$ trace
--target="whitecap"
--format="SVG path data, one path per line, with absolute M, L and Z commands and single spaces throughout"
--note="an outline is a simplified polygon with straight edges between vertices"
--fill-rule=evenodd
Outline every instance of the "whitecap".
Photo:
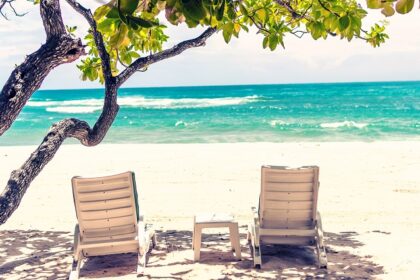
M 199 123 L 197 122 L 190 122 L 190 123 L 180 120 L 175 123 L 175 127 L 185 127 L 195 125 Z
M 175 127 L 183 126 L 182 127 L 188 126 L 186 125 L 188 124 L 183 121 L 178 121 L 175 123 Z
M 100 106 L 57 106 L 59 107 L 54 107 L 46 108 L 46 111 L 50 112 L 61 113 L 92 113 L 96 111 L 101 110 L 102 107 Z
M 118 104 L 122 107 L 134 107 L 156 109 L 162 109 L 195 108 L 215 107 L 222 106 L 228 106 L 239 105 L 257 101 L 260 96 L 254 95 L 241 97 L 202 98 L 146 98 L 141 96 L 123 97 L 118 98 Z M 103 99 L 83 99 L 81 100 L 51 101 L 29 101 L 27 105 L 34 107 L 50 107 L 55 106 L 59 107 L 70 106 L 81 106 L 94 107 L 103 105 Z
M 343 127 L 354 127 L 360 129 L 367 127 L 370 124 L 366 123 L 359 123 L 352 121 L 344 121 L 342 122 L 323 123 L 322 123 L 319 125 L 323 128 L 329 128 L 333 129 Z
M 278 120 L 273 120 L 269 121 L 270 126 L 274 127 L 278 126 L 287 125 L 287 123 L 281 120 L 280 120 L 276 119 Z

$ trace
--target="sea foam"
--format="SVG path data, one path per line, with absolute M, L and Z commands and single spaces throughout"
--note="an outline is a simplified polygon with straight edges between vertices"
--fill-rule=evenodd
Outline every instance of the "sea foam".
M 361 129 L 366 127 L 367 125 L 368 127 L 368 123 L 359 123 L 352 121 L 342 121 L 344 122 L 323 123 L 319 125 L 323 128 L 329 128 L 333 129 L 343 127 L 353 127 Z
M 259 97 L 256 94 L 251 96 L 239 97 L 205 98 L 181 98 L 177 99 L 171 98 L 145 98 L 140 96 L 126 97 L 122 97 L 118 98 L 118 104 L 122 107 L 134 107 L 154 109 L 171 109 L 194 108 L 216 107 L 221 106 L 226 106 L 239 105 L 257 101 Z M 81 100 L 51 101 L 29 101 L 27 106 L 36 107 L 47 107 L 47 111 L 51 112 L 74 113 L 90 113 L 100 109 L 103 104 L 103 99 L 83 99 Z
M 50 112 L 61 113 L 92 113 L 101 109 L 103 107 L 99 106 L 60 106 L 56 107 L 46 108 L 46 111 Z

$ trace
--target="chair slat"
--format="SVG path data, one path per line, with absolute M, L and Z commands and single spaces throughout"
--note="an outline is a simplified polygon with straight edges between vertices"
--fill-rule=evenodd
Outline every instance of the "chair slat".
M 79 202 L 79 207 L 81 211 L 98 210 L 106 210 L 118 208 L 127 207 L 132 206 L 132 201 L 130 197 L 126 198 L 116 199 L 111 200 L 107 200 L 88 202 Z
M 276 192 L 312 192 L 313 190 L 313 183 L 284 183 L 268 182 L 264 182 L 265 187 L 265 191 Z
M 134 210 L 132 207 L 121 207 L 123 208 L 118 208 L 106 210 L 100 210 L 82 211 L 80 212 L 81 216 L 81 219 L 86 221 L 91 220 L 99 219 L 112 218 L 131 215 L 135 215 Z
M 286 210 L 308 210 L 312 209 L 312 201 L 277 201 L 265 200 L 264 202 L 265 208 L 264 206 L 265 209 Z
M 126 182 L 113 182 L 115 183 L 110 183 L 102 184 L 98 183 L 91 185 L 80 185 L 80 183 L 78 183 L 78 193 L 87 193 L 92 192 L 94 193 L 103 191 L 118 190 L 125 189 L 129 189 L 132 187 Z
M 263 219 L 266 220 L 286 220 L 284 219 L 293 220 L 305 220 L 312 221 L 312 210 L 276 210 L 268 209 L 263 211 Z
M 313 193 L 311 192 L 302 192 L 288 191 L 280 192 L 266 191 L 265 193 L 265 197 L 267 200 L 276 201 L 312 201 L 313 197 Z
M 93 220 L 89 220 L 89 222 L 86 222 L 84 226 L 84 230 L 95 229 L 108 228 L 122 226 L 129 225 L 133 223 L 133 220 L 131 214 L 130 216 L 126 216 L 114 218 L 104 219 Z
M 118 189 L 106 190 L 91 192 L 83 192 L 78 194 L 79 201 L 84 202 L 107 200 L 130 197 L 131 195 L 132 190 L 128 188 L 121 188 L 123 189 Z
M 292 183 L 309 183 L 313 182 L 314 175 L 312 171 L 312 173 L 305 173 L 287 174 L 275 173 L 267 172 L 265 176 L 266 183 L 267 182 L 271 182 Z
M 84 237 L 82 238 L 89 238 L 102 237 L 118 235 L 133 233 L 137 233 L 136 231 L 136 227 L 133 225 L 124 225 L 126 226 L 122 226 L 106 228 L 94 229 L 84 230 Z

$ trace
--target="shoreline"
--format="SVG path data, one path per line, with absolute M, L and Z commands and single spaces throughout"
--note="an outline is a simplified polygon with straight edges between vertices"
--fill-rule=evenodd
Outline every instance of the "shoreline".
M 412 144 L 416 143 L 420 143 L 420 136 L 418 139 L 414 138 L 402 139 L 401 138 L 397 139 L 363 140 L 358 139 L 352 140 L 342 140 L 328 141 L 330 140 L 321 141 L 318 139 L 312 141 L 310 140 L 275 142 L 271 141 L 243 142 L 190 142 L 192 143 L 184 142 L 173 142 L 151 143 L 153 142 L 145 143 L 134 143 L 129 142 L 125 143 L 114 142 L 116 143 L 103 142 L 95 146 L 89 147 L 83 146 L 80 142 L 72 143 L 63 143 L 62 146 L 81 146 L 87 148 L 94 148 L 100 146 L 124 146 L 128 145 L 133 146 L 138 146 L 157 145 L 161 146 L 166 145 L 237 145 L 261 145 L 265 144 L 272 145 L 305 144 L 343 144 L 347 143 L 360 144 L 385 143 L 396 143 L 403 142 Z M 8 145 L 0 145 L 0 150 L 11 148 L 35 148 L 39 146 L 38 144 Z M 68 138 L 76 141 L 73 138 Z
M 63 269 L 67 272 L 69 262 L 72 233 L 76 220 L 71 191 L 70 180 L 73 175 L 96 176 L 132 170 L 136 173 L 140 210 L 160 234 L 161 246 L 165 247 L 168 241 L 177 239 L 177 234 L 191 231 L 193 214 L 203 212 L 232 212 L 241 226 L 240 231 L 244 237 L 246 224 L 251 220 L 250 206 L 257 206 L 260 184 L 260 167 L 265 164 L 297 166 L 304 165 L 320 165 L 320 179 L 319 210 L 322 216 L 332 273 L 357 278 L 380 274 L 380 278 L 392 279 L 401 278 L 414 279 L 420 271 L 416 264 L 420 262 L 420 243 L 417 238 L 420 233 L 420 173 L 420 141 L 379 141 L 372 142 L 224 143 L 169 144 L 101 144 L 95 147 L 67 144 L 62 147 L 29 188 L 18 209 L 6 224 L 0 226 L 1 243 L 12 238 L 14 232 L 19 232 L 22 238 L 30 238 L 34 233 L 42 236 L 42 232 L 50 232 L 52 244 L 62 235 L 66 235 L 67 249 L 62 253 Z M 36 146 L 0 146 L 0 184 L 4 186 L 12 170 L 20 166 Z M 200 279 L 196 276 L 209 269 L 214 272 L 211 264 L 193 264 L 188 261 L 184 265 L 150 268 L 151 275 L 157 275 L 161 272 L 177 273 L 189 266 L 192 270 L 183 279 Z M 296 256 L 285 263 L 280 256 L 270 255 L 266 258 L 267 268 L 262 273 L 283 270 L 301 258 Z M 182 263 L 191 257 L 187 239 L 182 248 L 165 256 Z M 218 267 L 222 270 L 233 271 L 243 271 L 232 263 L 221 262 Z M 245 259 L 242 264 L 249 264 L 249 254 L 245 239 L 241 239 Z M 160 259 L 152 255 L 151 260 L 158 265 Z M 5 261 L 9 263 L 15 260 L 13 256 L 6 257 Z M 5 276 L 18 275 L 15 269 Z M 259 278 L 253 272 L 246 276 Z M 97 267 L 92 266 L 93 276 Z M 4 253 L 0 252 L 0 260 Z M 122 275 L 122 279 L 130 279 Z M 226 247 L 219 248 L 222 252 Z

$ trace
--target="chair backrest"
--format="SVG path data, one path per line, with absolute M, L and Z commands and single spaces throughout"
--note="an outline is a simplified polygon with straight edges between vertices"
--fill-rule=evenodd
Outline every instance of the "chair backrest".
M 296 168 L 290 168 L 283 166 L 262 166 L 261 183 L 261 191 L 259 205 L 259 213 L 260 223 L 262 228 L 282 229 L 306 229 L 313 228 L 317 210 L 317 202 L 319 183 L 319 168 L 315 166 L 307 166 Z
M 127 172 L 110 176 L 91 178 L 72 177 L 73 194 L 77 217 L 79 222 L 80 232 L 82 240 L 89 242 L 135 237 L 137 234 L 137 223 L 139 216 L 137 197 L 134 174 L 133 172 Z

